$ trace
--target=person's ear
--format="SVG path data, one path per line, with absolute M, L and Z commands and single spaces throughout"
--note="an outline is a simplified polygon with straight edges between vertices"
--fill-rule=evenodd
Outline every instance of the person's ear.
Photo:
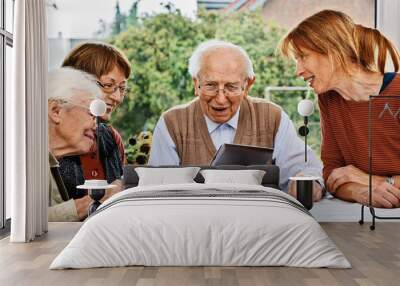
M 195 96 L 198 97 L 200 93 L 199 84 L 199 80 L 196 78 L 192 78 L 194 89 Z
M 247 81 L 246 86 L 244 92 L 244 93 L 246 97 L 251 87 L 254 83 L 256 79 L 256 78 L 254 75 L 253 78 L 248 78 Z
M 48 114 L 49 122 L 51 122 L 55 124 L 59 124 L 61 121 L 61 106 L 59 102 L 53 100 L 48 103 Z

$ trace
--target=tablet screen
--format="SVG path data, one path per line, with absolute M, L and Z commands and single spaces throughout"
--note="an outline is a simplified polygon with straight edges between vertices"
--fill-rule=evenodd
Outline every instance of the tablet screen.
M 248 145 L 230 144 L 223 144 L 218 150 L 216 154 L 210 164 L 211 166 L 230 165 L 245 165 L 243 166 L 252 165 L 274 164 L 272 157 L 273 149 L 271 148 L 255 146 Z

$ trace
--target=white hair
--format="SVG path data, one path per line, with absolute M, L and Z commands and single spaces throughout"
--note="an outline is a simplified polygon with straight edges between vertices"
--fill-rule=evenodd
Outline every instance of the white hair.
M 75 69 L 68 67 L 63 67 L 57 69 L 50 72 L 48 78 L 48 101 L 55 100 L 62 101 L 66 103 L 79 104 L 78 101 L 90 100 L 98 98 L 102 99 L 102 92 L 100 88 L 97 84 L 94 76 L 80 70 Z
M 195 49 L 190 58 L 189 61 L 188 71 L 192 78 L 197 78 L 198 74 L 201 69 L 202 61 L 204 54 L 213 50 L 220 49 L 231 49 L 236 51 L 243 56 L 246 66 L 246 74 L 249 79 L 253 79 L 255 76 L 252 63 L 246 51 L 241 47 L 232 43 L 224 41 L 218 40 L 209 40 L 202 43 Z

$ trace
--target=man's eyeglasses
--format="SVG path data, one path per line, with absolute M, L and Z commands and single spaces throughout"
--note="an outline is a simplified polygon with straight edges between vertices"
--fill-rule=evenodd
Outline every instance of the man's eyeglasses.
M 113 94 L 114 93 L 119 89 L 121 95 L 124 96 L 128 93 L 129 90 L 128 90 L 127 86 L 119 86 L 112 83 L 103 83 L 99 81 L 97 81 L 97 83 L 103 90 L 105 92 L 109 94 Z
M 243 92 L 244 88 L 242 85 L 234 83 L 226 83 L 222 89 L 219 88 L 219 84 L 215 82 L 207 82 L 203 84 L 199 84 L 199 89 L 201 89 L 203 93 L 204 94 L 210 96 L 216 96 L 219 92 L 219 90 L 223 90 L 224 95 L 229 96 L 239 96 Z

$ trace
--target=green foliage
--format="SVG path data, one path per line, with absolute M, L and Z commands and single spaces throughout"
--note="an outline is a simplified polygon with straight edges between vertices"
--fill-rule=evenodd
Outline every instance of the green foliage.
M 265 88 L 269 86 L 305 86 L 304 81 L 296 78 L 294 65 L 289 61 L 282 59 L 276 52 L 276 48 L 285 31 L 273 23 L 265 23 L 260 11 L 256 11 L 231 14 L 219 14 L 200 11 L 196 20 L 191 19 L 182 15 L 179 10 L 170 9 L 168 13 L 147 16 L 143 18 L 135 25 L 128 25 L 127 29 L 111 38 L 110 43 L 117 46 L 126 54 L 132 65 L 133 74 L 129 82 L 130 92 L 126 99 L 113 116 L 112 122 L 122 133 L 123 137 L 127 138 L 144 130 L 152 130 L 161 114 L 172 106 L 186 102 L 193 98 L 193 91 L 192 80 L 187 70 L 188 60 L 191 54 L 197 45 L 206 40 L 215 38 L 229 41 L 242 46 L 248 53 L 253 62 L 256 76 L 256 81 L 251 91 L 251 96 L 266 97 Z M 292 119 L 296 122 L 296 127 L 300 126 L 302 120 L 297 114 L 297 103 L 301 98 L 302 92 L 270 92 L 270 100 L 282 106 Z M 319 143 L 319 126 L 313 126 L 310 142 L 316 148 Z M 312 116 L 311 121 L 319 121 L 318 113 Z

